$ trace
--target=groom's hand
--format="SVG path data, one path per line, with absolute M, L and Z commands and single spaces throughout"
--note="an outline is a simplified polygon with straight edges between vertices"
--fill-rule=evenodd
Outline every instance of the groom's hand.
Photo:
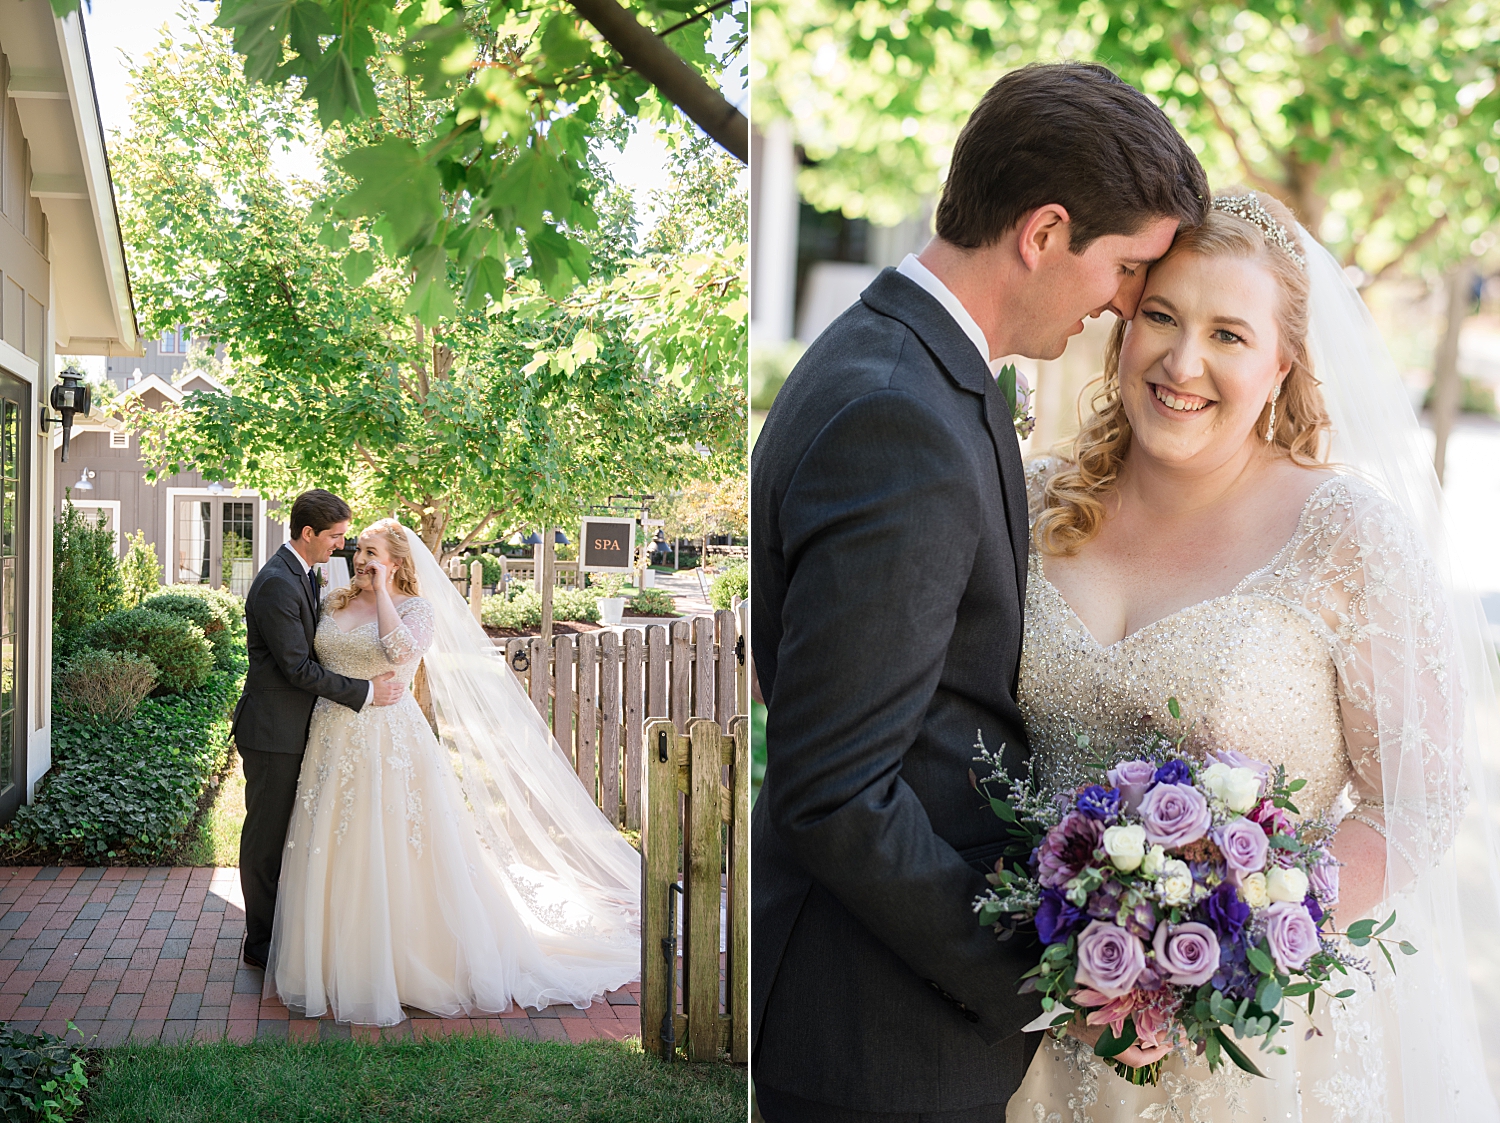
M 1148 1049 L 1133 1044 L 1113 1059 L 1128 1066 L 1138 1068 L 1152 1064 L 1168 1054 L 1172 1047 L 1169 1043 Z M 1101 1036 L 1105 1027 L 1097 1025 L 1090 1025 L 1076 1017 L 1067 1026 L 1068 1033 L 1092 1048 Z
M 405 685 L 395 679 L 393 672 L 386 672 L 372 680 L 374 692 L 372 702 L 374 706 L 388 706 L 397 702 L 405 692 Z

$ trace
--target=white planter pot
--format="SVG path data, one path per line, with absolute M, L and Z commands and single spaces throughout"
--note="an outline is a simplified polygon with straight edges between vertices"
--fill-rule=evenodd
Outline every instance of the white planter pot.
M 615 597 L 613 598 L 601 598 L 597 601 L 603 623 L 613 625 L 621 624 L 623 613 L 627 598 L 623 597 Z

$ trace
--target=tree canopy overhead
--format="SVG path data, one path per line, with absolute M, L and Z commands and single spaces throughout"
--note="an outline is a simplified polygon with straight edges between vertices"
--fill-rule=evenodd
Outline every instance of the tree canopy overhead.
M 380 114 L 324 131 L 290 90 L 246 81 L 224 32 L 199 26 L 190 42 L 165 42 L 136 68 L 132 131 L 113 147 L 121 214 L 143 326 L 150 332 L 185 322 L 226 346 L 229 395 L 193 394 L 183 409 L 136 413 L 144 454 L 166 473 L 192 463 L 204 474 L 284 498 L 315 484 L 346 493 L 362 518 L 395 512 L 432 546 L 501 536 L 523 526 L 568 521 L 583 505 L 620 490 L 653 491 L 683 480 L 721 475 L 743 460 L 744 246 L 731 224 L 690 252 L 637 254 L 632 206 L 590 150 L 586 166 L 602 218 L 587 247 L 599 267 L 591 282 L 558 298 L 522 269 L 465 312 L 441 298 L 461 275 L 450 259 L 439 283 L 411 268 L 393 242 L 392 219 L 342 216 L 336 202 L 349 187 L 340 158 L 380 142 L 382 131 L 418 135 L 442 108 L 411 95 L 404 79 L 376 72 Z M 287 143 L 306 143 L 325 160 L 322 182 L 288 181 L 275 171 L 277 148 Z M 730 175 L 723 199 L 725 213 L 744 212 L 743 186 Z M 722 166 L 728 159 L 699 145 L 697 164 Z M 666 204 L 667 217 L 683 205 L 680 189 Z
M 937 190 L 959 127 L 983 91 L 1006 70 L 1033 60 L 1087 59 L 1101 62 L 1157 100 L 1197 150 L 1216 188 L 1245 182 L 1283 198 L 1319 237 L 1369 276 L 1387 275 L 1417 255 L 1453 256 L 1487 251 L 1500 199 L 1500 94 L 1495 81 L 1500 52 L 1500 4 L 1455 4 L 1426 0 L 1257 0 L 1184 5 L 1174 0 L 1083 0 L 1007 4 L 984 0 L 766 0 L 755 5 L 753 95 L 761 118 L 788 117 L 811 163 L 800 175 L 803 197 L 818 206 L 890 224 L 908 215 Z

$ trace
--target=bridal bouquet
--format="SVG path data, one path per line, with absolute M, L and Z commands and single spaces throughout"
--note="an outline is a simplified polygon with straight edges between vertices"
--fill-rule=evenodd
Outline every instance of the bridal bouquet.
M 1032 921 L 1044 949 L 1022 988 L 1041 993 L 1044 1016 L 1028 1028 L 1061 1027 L 1077 1016 L 1104 1029 L 1094 1053 L 1112 1060 L 1134 1043 L 1149 1048 L 1168 1043 L 1194 1047 L 1216 1071 L 1226 1055 L 1243 1070 L 1263 1075 L 1233 1038 L 1262 1038 L 1261 1049 L 1277 1051 L 1283 999 L 1306 996 L 1308 1013 L 1335 975 L 1370 968 L 1334 938 L 1359 948 L 1373 942 L 1392 960 L 1381 934 L 1395 921 L 1362 920 L 1337 933 L 1327 910 L 1338 902 L 1338 865 L 1329 848 L 1334 825 L 1324 820 L 1293 821 L 1295 795 L 1306 783 L 1232 751 L 1201 762 L 1182 751 L 1182 742 L 1154 732 L 1129 752 L 1100 761 L 1100 780 L 1054 798 L 1042 797 L 1026 779 L 1011 786 L 1008 798 L 989 797 L 993 811 L 1006 825 L 1009 846 L 974 906 L 983 925 Z M 1121 1075 L 1137 1084 L 1156 1083 L 1161 1062 L 1139 1069 L 1114 1062 Z M 1006 781 L 998 757 L 977 745 L 992 775 L 974 785 L 989 795 L 989 784 Z M 1403 940 L 1398 946 L 1407 955 L 1417 950 Z M 1332 995 L 1339 1000 L 1355 993 L 1345 988 Z M 1181 717 L 1175 698 L 1168 708 Z

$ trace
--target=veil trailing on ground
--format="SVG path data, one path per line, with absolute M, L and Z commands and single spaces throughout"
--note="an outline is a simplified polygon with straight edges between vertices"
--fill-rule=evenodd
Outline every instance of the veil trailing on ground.
M 1310 283 L 1310 353 L 1332 424 L 1330 461 L 1368 480 L 1397 505 L 1434 561 L 1434 571 L 1417 564 L 1400 571 L 1373 561 L 1366 568 L 1366 595 L 1381 608 L 1352 605 L 1345 625 L 1364 661 L 1360 678 L 1371 685 L 1363 748 L 1378 755 L 1382 804 L 1355 812 L 1387 837 L 1387 902 L 1379 912 L 1397 911 L 1396 933 L 1419 949 L 1414 956 L 1397 956 L 1395 979 L 1380 970 L 1380 1001 L 1396 1003 L 1398 1041 L 1383 1041 L 1389 1110 L 1396 1120 L 1460 1121 L 1500 1119 L 1492 1087 L 1500 1087 L 1500 973 L 1494 960 L 1500 935 L 1500 870 L 1490 793 L 1500 792 L 1494 773 L 1499 750 L 1494 659 L 1472 584 L 1451 553 L 1446 505 L 1411 400 L 1370 312 L 1331 254 L 1299 226 Z M 1394 554 L 1420 557 L 1420 552 L 1393 548 Z
M 410 528 L 405 528 L 422 596 L 432 604 L 436 620 L 433 642 L 424 657 L 440 740 L 459 759 L 463 792 L 473 810 L 482 837 L 520 907 L 538 923 L 562 935 L 624 944 L 638 939 L 640 857 L 604 816 L 564 758 L 545 723 L 431 552 Z

